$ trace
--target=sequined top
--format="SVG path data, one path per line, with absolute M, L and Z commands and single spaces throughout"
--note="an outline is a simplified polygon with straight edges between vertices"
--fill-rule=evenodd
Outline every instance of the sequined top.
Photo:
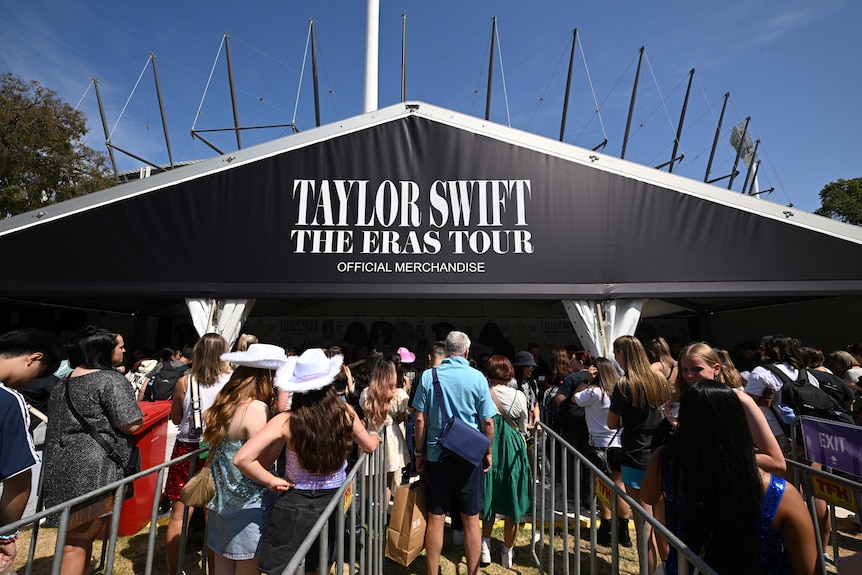
M 207 507 L 217 512 L 221 512 L 228 508 L 245 509 L 261 507 L 261 497 L 267 491 L 266 487 L 244 476 L 232 462 L 234 457 L 238 451 L 247 440 L 233 440 L 227 436 L 217 445 L 211 466 L 211 472 L 215 488 L 215 495 Z
M 49 419 L 45 444 L 44 488 L 46 509 L 109 484 L 123 478 L 123 472 L 83 427 L 69 409 L 66 397 L 67 384 L 63 381 L 54 386 L 49 399 Z M 68 391 L 75 409 L 112 445 L 123 461 L 128 459 L 132 449 L 132 437 L 116 430 L 142 419 L 143 415 L 128 381 L 115 370 L 98 370 L 68 379 Z
M 337 488 L 343 484 L 346 478 L 346 474 L 347 460 L 337 471 L 327 474 L 314 474 L 309 472 L 302 468 L 298 459 L 298 455 L 290 449 L 286 447 L 286 457 L 285 478 L 290 482 L 294 484 L 294 489 L 303 490 L 315 490 Z
M 762 499 L 757 518 L 757 536 L 759 540 L 761 574 L 766 575 L 787 575 L 791 573 L 789 559 L 784 549 L 780 533 L 769 528 L 774 519 L 786 487 L 786 482 L 783 478 L 770 474 L 770 481 Z M 677 537 L 682 537 L 684 525 L 684 500 L 679 494 L 665 458 L 663 456 L 662 473 L 663 490 L 666 500 L 666 525 Z M 675 548 L 671 547 L 665 566 L 667 575 L 678 575 L 678 554 Z M 711 558 L 707 555 L 705 558 L 708 564 Z

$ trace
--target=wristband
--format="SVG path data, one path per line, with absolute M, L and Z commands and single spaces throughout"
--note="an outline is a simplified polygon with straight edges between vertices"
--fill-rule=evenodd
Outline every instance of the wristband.
M 17 529 L 15 532 L 7 535 L 0 535 L 0 545 L 3 545 L 17 541 L 19 536 L 19 532 Z

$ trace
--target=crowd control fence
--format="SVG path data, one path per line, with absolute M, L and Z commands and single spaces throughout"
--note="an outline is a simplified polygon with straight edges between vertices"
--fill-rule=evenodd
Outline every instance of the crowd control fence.
M 325 511 L 309 533 L 294 558 L 283 573 L 304 573 L 304 557 L 320 535 L 320 558 L 329 557 L 332 549 L 339 573 L 354 573 L 358 575 L 379 575 L 383 573 L 384 548 L 386 537 L 387 506 L 384 502 L 386 490 L 386 474 L 384 464 L 385 444 L 381 444 L 372 454 L 361 452 L 347 474 L 346 481 L 333 497 Z M 143 574 L 164 573 L 165 565 L 154 566 L 154 560 L 164 561 L 161 554 L 156 555 L 157 543 L 158 530 L 159 508 L 162 486 L 170 467 L 190 459 L 192 470 L 204 461 L 198 457 L 206 453 L 206 449 L 199 449 L 55 506 L 42 510 L 0 528 L 0 533 L 29 530 L 31 534 L 25 567 L 18 571 L 19 575 L 32 575 L 40 529 L 45 520 L 52 517 L 57 527 L 50 573 L 56 575 L 60 573 L 67 529 L 81 508 L 98 509 L 93 518 L 103 511 L 115 518 L 121 517 L 126 486 L 145 478 L 152 479 L 146 483 L 153 485 L 153 492 L 141 493 L 136 484 L 135 495 L 145 497 L 152 501 L 149 524 L 146 528 L 147 544 Z M 103 542 L 98 564 L 93 571 L 111 575 L 114 571 L 120 521 L 108 521 L 102 538 Z M 180 539 L 180 566 L 185 563 L 188 523 L 186 519 Z M 337 537 L 334 542 L 327 539 L 330 521 L 335 521 Z M 200 551 L 202 573 L 207 573 L 206 544 Z M 17 564 L 25 551 L 19 545 Z M 385 443 L 385 436 L 381 427 L 380 435 Z
M 532 463 L 535 473 L 532 524 L 531 559 L 541 574 L 573 575 L 598 572 L 598 561 L 609 561 L 598 554 L 597 529 L 600 516 L 596 494 L 609 503 L 612 517 L 617 517 L 618 500 L 622 500 L 632 508 L 632 520 L 639 522 L 637 533 L 641 533 L 646 522 L 678 552 L 680 571 L 692 563 L 704 575 L 716 575 L 714 569 L 620 488 L 589 459 L 547 426 L 537 422 L 537 440 L 532 451 Z M 334 561 L 335 572 L 362 575 L 383 575 L 388 505 L 386 493 L 385 442 L 373 453 L 361 453 L 348 471 L 346 481 L 333 497 L 281 575 L 292 575 L 305 573 L 304 558 L 319 538 L 319 565 Z M 66 530 L 74 511 L 93 501 L 113 501 L 112 516 L 120 517 L 126 485 L 142 478 L 155 474 L 149 525 L 146 529 L 147 547 L 143 575 L 164 572 L 164 565 L 154 566 L 156 556 L 161 487 L 169 467 L 191 458 L 193 467 L 202 464 L 200 449 L 51 508 L 43 510 L 0 528 L 0 533 L 29 529 L 32 533 L 25 566 L 18 574 L 31 575 L 42 519 L 57 515 L 58 528 L 51 567 L 51 575 L 59 575 Z M 835 523 L 835 505 L 846 501 L 855 504 L 862 493 L 862 485 L 853 477 L 788 459 L 787 463 L 803 491 L 816 529 L 818 550 L 822 553 L 814 502 L 815 496 L 827 498 L 833 527 Z M 109 575 L 113 573 L 120 521 L 109 521 L 106 526 L 97 570 Z M 619 524 L 614 519 L 611 523 L 610 573 L 620 573 Z M 647 542 L 638 536 L 636 546 L 640 575 L 650 575 L 647 560 Z M 582 485 L 588 486 L 589 509 L 582 513 L 580 507 Z M 184 526 L 180 546 L 180 558 L 186 556 L 187 532 Z M 424 571 L 423 557 L 418 557 L 412 566 L 417 573 Z M 838 559 L 838 541 L 835 535 L 832 546 L 833 558 Z M 207 571 L 205 547 L 200 553 L 203 573 Z M 335 525 L 335 541 L 329 539 L 332 521 Z M 825 564 L 821 562 L 821 573 L 826 574 Z
M 598 573 L 598 560 L 597 528 L 600 515 L 596 500 L 597 485 L 609 502 L 612 519 L 617 517 L 618 498 L 629 504 L 634 519 L 638 524 L 636 530 L 638 534 L 636 546 L 641 575 L 650 575 L 647 558 L 647 541 L 641 537 L 645 523 L 649 523 L 655 532 L 663 536 L 678 552 L 680 572 L 685 573 L 689 564 L 696 566 L 703 575 L 718 575 L 706 562 L 650 514 L 579 451 L 550 428 L 540 422 L 536 426 L 538 439 L 533 450 L 532 462 L 536 477 L 534 484 L 532 553 L 535 564 L 542 574 L 581 575 L 586 564 L 586 573 Z M 620 573 L 619 530 L 618 522 L 614 519 L 612 523 L 610 553 L 610 573 Z M 582 483 L 581 478 L 585 474 L 589 481 L 582 481 L 589 486 L 588 499 L 590 503 L 588 514 L 581 520 L 580 506 Z M 562 544 L 562 554 L 558 560 L 555 544 L 560 539 Z M 584 539 L 588 542 L 588 550 L 583 550 L 581 544 Z M 574 466 L 572 477 L 569 477 L 570 466 Z

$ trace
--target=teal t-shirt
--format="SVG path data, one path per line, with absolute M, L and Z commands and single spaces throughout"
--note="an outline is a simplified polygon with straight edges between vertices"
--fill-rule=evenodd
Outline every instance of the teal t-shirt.
M 484 420 L 493 418 L 496 411 L 489 389 L 488 381 L 481 372 L 471 367 L 465 358 L 458 356 L 445 358 L 437 369 L 438 378 L 450 416 L 456 416 L 473 427 L 481 431 L 480 423 Z M 412 407 L 425 413 L 426 427 L 426 454 L 428 461 L 434 462 L 441 461 L 442 449 L 437 446 L 437 440 L 442 429 L 443 418 L 434 391 L 432 369 L 427 369 L 422 374 Z

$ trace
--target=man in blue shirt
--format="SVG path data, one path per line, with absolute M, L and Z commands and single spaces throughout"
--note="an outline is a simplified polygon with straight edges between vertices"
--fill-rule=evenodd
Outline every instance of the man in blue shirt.
M 492 457 L 490 445 L 480 468 L 455 457 L 446 455 L 437 443 L 442 427 L 442 416 L 433 385 L 433 370 L 427 369 L 422 375 L 412 406 L 416 411 L 415 434 L 416 471 L 426 474 L 426 499 L 428 514 L 426 541 L 427 571 L 429 575 L 437 575 L 443 543 L 444 522 L 452 497 L 458 497 L 464 528 L 464 542 L 468 575 L 474 575 L 478 572 L 481 544 L 479 514 L 483 508 L 483 473 L 491 469 Z M 493 416 L 497 413 L 484 374 L 468 365 L 470 338 L 462 332 L 452 330 L 445 339 L 446 357 L 436 370 L 444 400 L 452 417 L 457 417 L 484 433 L 492 441 L 494 436 Z

